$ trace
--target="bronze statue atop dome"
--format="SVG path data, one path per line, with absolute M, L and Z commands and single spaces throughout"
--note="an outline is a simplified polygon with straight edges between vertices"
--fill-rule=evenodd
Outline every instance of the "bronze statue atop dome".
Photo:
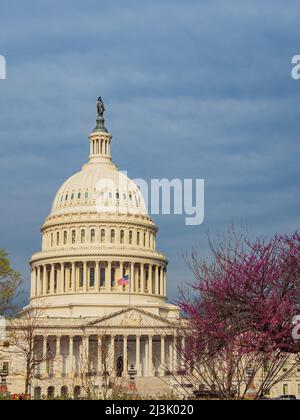
M 98 117 L 103 117 L 104 111 L 105 113 L 105 108 L 104 103 L 101 96 L 98 98 L 97 105 L 97 109 Z

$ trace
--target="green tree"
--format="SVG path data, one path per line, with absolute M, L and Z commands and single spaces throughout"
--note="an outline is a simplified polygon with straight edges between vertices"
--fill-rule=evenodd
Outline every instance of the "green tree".
M 21 284 L 22 283 L 21 274 L 16 271 L 11 267 L 7 252 L 4 250 L 0 249 L 0 316 L 10 316 L 14 313 L 17 308 L 14 302 L 15 299 L 18 295 L 18 291 Z

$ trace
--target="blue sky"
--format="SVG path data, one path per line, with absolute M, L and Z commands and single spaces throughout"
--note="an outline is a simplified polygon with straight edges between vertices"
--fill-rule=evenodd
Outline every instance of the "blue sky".
M 1 190 L 0 213 L 0 246 L 8 250 L 16 268 L 22 272 L 28 290 L 28 261 L 32 253 L 41 248 L 39 228 L 49 211 L 55 192 L 65 179 L 78 170 L 87 159 L 88 149 L 87 137 L 95 122 L 95 99 L 102 94 L 107 106 L 106 123 L 113 135 L 113 160 L 133 178 L 206 178 L 206 215 L 204 224 L 197 227 L 186 227 L 182 216 L 157 216 L 153 218 L 160 228 L 158 247 L 168 255 L 170 262 L 168 277 L 170 299 L 175 300 L 178 284 L 192 279 L 180 256 L 181 251 L 198 245 L 200 253 L 207 254 L 207 233 L 223 232 L 231 221 L 246 224 L 251 235 L 270 235 L 275 232 L 290 232 L 299 228 L 299 151 L 300 82 L 291 78 L 291 57 L 300 53 L 299 38 L 300 3 L 296 0 L 208 1 L 195 0 L 110 1 L 32 1 L 2 0 L 0 8 L 0 53 L 7 59 L 7 80 L 0 82 L 0 170 Z

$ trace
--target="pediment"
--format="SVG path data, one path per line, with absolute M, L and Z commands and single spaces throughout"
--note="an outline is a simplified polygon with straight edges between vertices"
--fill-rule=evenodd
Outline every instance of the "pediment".
M 92 322 L 86 325 L 86 327 L 103 327 L 101 326 L 110 327 L 145 327 L 164 328 L 168 327 L 170 328 L 174 328 L 174 324 L 162 317 L 153 314 L 144 310 L 133 307 L 131 308 L 127 308 L 121 311 L 116 312 Z

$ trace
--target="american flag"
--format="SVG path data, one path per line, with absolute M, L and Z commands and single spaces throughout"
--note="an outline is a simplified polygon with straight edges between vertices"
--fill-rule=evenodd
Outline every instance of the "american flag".
M 129 284 L 129 277 L 130 276 L 126 275 L 124 276 L 120 279 L 118 281 L 118 285 L 124 286 Z

